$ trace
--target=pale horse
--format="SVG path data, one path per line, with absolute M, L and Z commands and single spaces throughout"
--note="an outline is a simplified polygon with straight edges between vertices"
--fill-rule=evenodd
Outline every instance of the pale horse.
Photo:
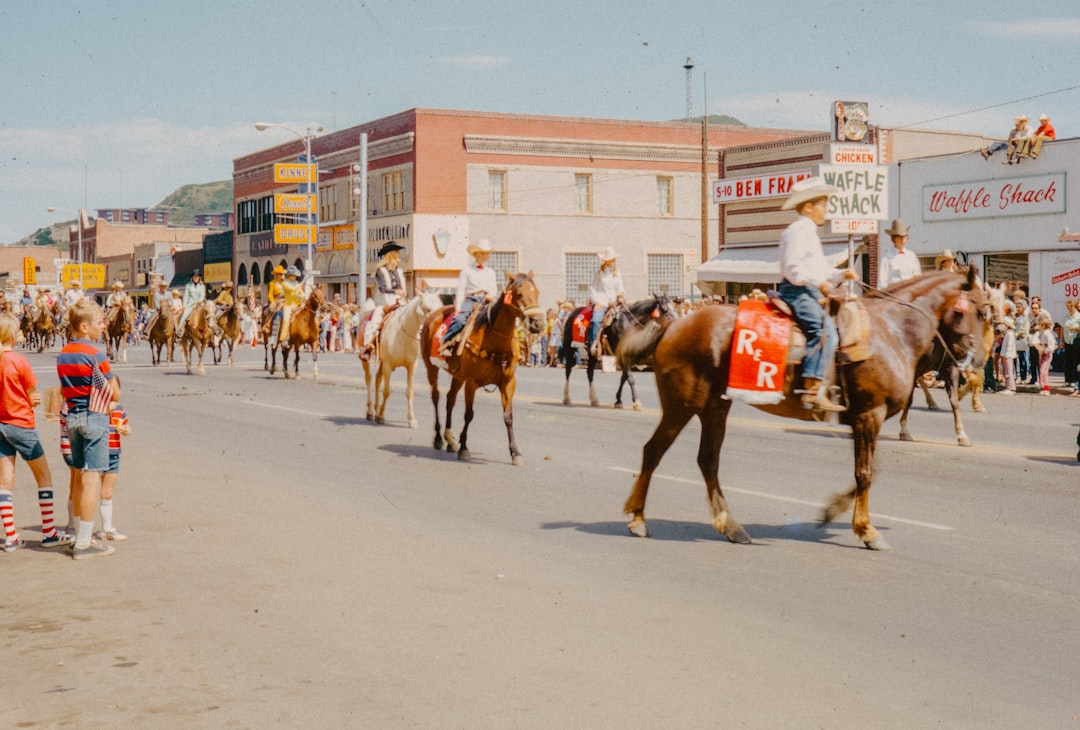
M 405 367 L 407 372 L 406 391 L 408 422 L 410 429 L 418 425 L 413 408 L 414 377 L 417 361 L 420 355 L 420 329 L 428 315 L 444 305 L 440 298 L 435 292 L 422 292 L 404 305 L 390 312 L 383 320 L 378 336 L 377 349 L 370 360 L 362 360 L 367 392 L 367 420 L 380 424 L 384 423 L 386 405 L 390 392 L 390 375 L 396 368 Z M 372 388 L 371 367 L 377 361 L 378 365 L 375 376 L 375 387 Z

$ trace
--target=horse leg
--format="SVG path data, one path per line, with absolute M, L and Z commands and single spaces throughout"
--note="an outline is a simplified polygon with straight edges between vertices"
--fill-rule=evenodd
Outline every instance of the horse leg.
M 441 450 L 444 445 L 441 429 L 439 410 L 439 393 L 438 382 L 439 368 L 431 364 L 426 357 L 424 362 L 428 377 L 430 389 L 431 398 L 433 405 L 435 416 L 433 449 Z M 425 348 L 430 346 L 425 339 Z
M 198 348 L 198 360 L 197 373 L 201 376 L 205 376 L 204 359 L 205 343 Z
M 947 394 L 954 418 L 954 431 L 956 435 L 958 445 L 964 447 L 971 447 L 971 441 L 963 427 L 960 410 L 959 393 L 959 368 L 954 366 L 949 368 L 948 378 L 946 381 L 946 386 Z
M 574 366 L 572 354 L 572 350 L 567 353 L 565 360 L 565 380 L 563 400 L 563 405 L 571 405 L 570 386 L 570 376 Z
M 282 371 L 285 379 L 289 379 L 290 376 L 289 371 L 288 359 L 290 352 L 290 346 L 286 343 L 281 343 L 282 363 Z M 273 362 L 271 372 L 273 373 Z
M 697 459 L 698 465 L 706 484 L 708 500 L 712 514 L 712 523 L 717 532 L 727 537 L 730 542 L 741 544 L 751 544 L 751 539 L 742 526 L 731 516 L 726 499 L 722 491 L 719 478 L 720 454 L 726 431 L 726 422 L 732 401 L 716 398 L 716 403 L 708 406 L 699 413 L 701 424 L 701 434 Z
M 407 412 L 408 424 L 410 428 L 417 428 L 418 422 L 414 415 L 413 404 L 415 369 L 416 360 L 411 360 L 406 366 L 406 384 L 405 395 L 407 403 Z M 389 377 L 388 379 L 388 391 L 389 389 Z
M 873 464 L 877 438 L 885 416 L 885 405 L 858 414 L 852 425 L 855 460 L 855 486 L 848 492 L 834 495 L 824 509 L 822 519 L 822 527 L 840 514 L 854 501 L 852 528 L 856 536 L 871 550 L 887 550 L 891 548 L 871 522 L 868 497 L 873 475 Z
M 364 372 L 364 376 L 366 393 L 366 420 L 370 421 L 374 421 L 374 405 L 375 395 L 372 386 L 372 378 L 370 368 L 370 363 L 367 361 L 362 361 L 362 367 Z
M 640 537 L 649 537 L 644 509 L 652 475 L 664 455 L 693 414 L 689 409 L 672 407 L 662 412 L 660 423 L 643 449 L 641 470 L 634 482 L 631 493 L 624 505 L 624 513 L 631 515 L 631 520 L 627 526 L 631 534 Z
M 526 461 L 517 446 L 513 428 L 513 399 L 516 388 L 516 378 L 511 378 L 500 391 L 503 413 L 503 418 L 507 431 L 512 466 L 518 466 L 526 465 Z
M 916 380 L 924 395 L 926 400 L 928 410 L 939 410 L 939 407 L 932 395 L 926 382 L 926 378 L 923 376 L 919 376 Z
M 597 407 L 601 404 L 595 392 L 594 381 L 594 375 L 597 362 L 597 358 L 590 354 L 588 358 L 587 371 L 587 375 L 589 387 L 590 406 Z
M 312 349 L 313 363 L 313 367 L 312 378 L 317 380 L 318 378 L 317 349 L 313 344 Z M 298 368 L 299 349 L 297 351 L 297 366 Z M 387 381 L 389 384 L 389 375 Z
M 468 449 L 467 444 L 467 437 L 469 427 L 474 415 L 474 400 L 477 387 L 473 382 L 469 381 L 464 386 L 465 412 L 463 426 L 460 435 L 460 444 L 457 451 L 459 460 L 467 460 L 471 459 L 471 454 Z M 448 412 L 447 421 L 447 426 L 449 430 L 450 420 Z
M 643 406 L 637 397 L 634 376 L 631 370 L 627 370 L 625 373 L 625 377 L 630 389 L 633 410 L 641 412 L 643 410 Z
M 453 433 L 452 424 L 452 415 L 456 402 L 457 396 L 459 392 L 466 383 L 462 380 L 457 378 L 453 378 L 449 387 L 446 398 L 445 427 L 443 432 L 443 436 L 446 442 L 446 450 L 449 452 L 458 452 L 465 441 L 459 442 Z
M 385 422 L 385 412 L 391 388 L 390 381 L 392 369 L 388 367 L 384 361 L 380 361 L 376 376 L 376 423 L 381 424 Z
M 914 386 L 902 411 L 899 423 L 900 426 L 899 441 L 914 441 L 908 429 L 907 423 L 909 410 L 912 405 L 914 396 Z M 921 378 L 916 377 L 916 382 L 921 384 Z

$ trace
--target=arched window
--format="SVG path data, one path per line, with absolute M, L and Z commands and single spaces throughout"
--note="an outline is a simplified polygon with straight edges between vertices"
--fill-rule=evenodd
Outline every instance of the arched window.
M 246 264 L 241 263 L 238 270 L 237 279 L 237 286 L 240 287 L 247 285 L 248 281 Z
M 302 275 L 305 271 L 305 267 L 304 260 L 300 258 L 297 258 L 294 263 L 293 266 L 300 270 Z
M 264 276 L 263 278 L 264 282 L 269 283 L 273 278 L 273 267 L 271 262 L 266 262 L 264 269 Z
M 258 264 L 253 264 L 251 271 L 251 281 L 252 285 L 257 286 L 261 285 L 260 278 L 260 270 Z

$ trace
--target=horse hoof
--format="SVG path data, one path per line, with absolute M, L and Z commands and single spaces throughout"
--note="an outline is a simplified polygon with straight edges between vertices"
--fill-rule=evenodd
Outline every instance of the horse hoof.
M 750 537 L 746 531 L 740 526 L 738 526 L 734 529 L 729 529 L 725 536 L 730 542 L 738 544 L 751 544 L 752 542 Z
M 958 446 L 965 447 L 971 447 L 972 443 L 969 437 L 965 434 L 966 435 L 959 436 L 957 440 Z
M 887 551 L 891 550 L 891 547 L 883 538 L 880 537 L 864 541 L 865 546 L 870 550 L 879 551 Z
M 973 412 L 981 413 L 986 412 L 986 408 L 981 405 L 977 406 L 974 406 L 972 410 L 973 410 Z
M 589 404 L 593 407 L 599 407 L 600 403 L 598 399 L 591 399 Z
M 434 441 L 433 446 L 435 450 L 442 450 L 444 443 L 441 437 L 436 437 Z
M 562 404 L 567 406 L 571 405 L 571 400 L 568 396 L 564 396 L 563 402 L 564 403 Z
M 521 455 L 517 455 L 512 457 L 512 461 L 511 462 L 513 466 L 525 466 L 527 463 L 525 458 Z
M 409 419 L 408 424 L 409 428 L 417 428 L 418 426 L 418 421 L 415 419 Z
M 634 401 L 633 406 L 633 410 L 638 412 L 643 411 L 643 406 L 640 401 Z
M 621 401 L 618 401 L 614 403 L 613 407 L 616 409 L 623 409 L 623 405 Z
M 901 432 L 899 435 L 899 441 L 905 441 L 909 442 L 913 441 L 912 436 L 907 432 Z
M 375 423 L 381 425 L 385 423 L 385 419 L 384 417 L 376 416 L 375 419 Z
M 460 449 L 458 452 L 458 460 L 464 461 L 471 459 L 471 454 L 468 449 Z
M 935 403 L 928 403 L 927 405 L 927 409 L 931 411 L 935 411 L 940 410 L 938 405 Z
M 366 416 L 366 420 L 370 422 L 374 421 L 374 417 L 371 413 L 367 413 Z M 438 447 L 439 446 L 435 447 L 438 448 Z
M 628 524 L 628 529 L 631 535 L 637 537 L 646 538 L 650 537 L 645 521 L 633 521 Z

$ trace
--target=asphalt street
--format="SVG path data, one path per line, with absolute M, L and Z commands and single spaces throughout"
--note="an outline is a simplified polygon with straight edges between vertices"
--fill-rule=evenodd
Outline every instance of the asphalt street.
M 131 537 L 111 557 L 84 562 L 36 548 L 38 519 L 31 475 L 20 462 L 15 495 L 16 522 L 30 548 L 0 556 L 0 687 L 0 727 L 242 728 L 336 726 L 364 728 L 914 728 L 1076 727 L 1080 720 L 1080 635 L 1074 625 L 1080 590 L 1080 465 L 1075 457 L 1080 398 L 986 395 L 987 413 L 962 412 L 972 448 L 956 447 L 949 414 L 915 407 L 909 423 L 916 442 L 899 442 L 896 419 L 885 424 L 870 509 L 893 551 L 863 550 L 845 522 L 817 526 L 821 505 L 852 482 L 852 444 L 845 428 L 788 421 L 734 406 L 720 472 L 733 511 L 755 543 L 732 545 L 713 532 L 695 457 L 698 428 L 691 424 L 662 462 L 647 503 L 651 539 L 630 538 L 621 509 L 659 413 L 652 373 L 636 375 L 644 411 L 612 409 L 616 375 L 597 374 L 602 407 L 589 407 L 584 371 L 572 373 L 573 406 L 562 405 L 562 369 L 520 369 L 514 423 L 528 465 L 511 467 L 497 394 L 481 392 L 470 435 L 471 463 L 432 448 L 432 408 L 425 374 L 417 373 L 417 429 L 406 427 L 401 371 L 395 374 L 386 425 L 365 420 L 362 371 L 354 354 L 323 353 L 316 382 L 306 353 L 296 382 L 263 372 L 261 350 L 242 349 L 234 367 L 208 365 L 205 377 L 186 374 L 181 363 L 153 367 L 145 344 L 117 365 L 131 422 L 115 501 L 116 525 Z M 57 485 L 66 484 L 55 425 L 38 419 Z M 55 384 L 55 351 L 28 355 L 44 386 Z

